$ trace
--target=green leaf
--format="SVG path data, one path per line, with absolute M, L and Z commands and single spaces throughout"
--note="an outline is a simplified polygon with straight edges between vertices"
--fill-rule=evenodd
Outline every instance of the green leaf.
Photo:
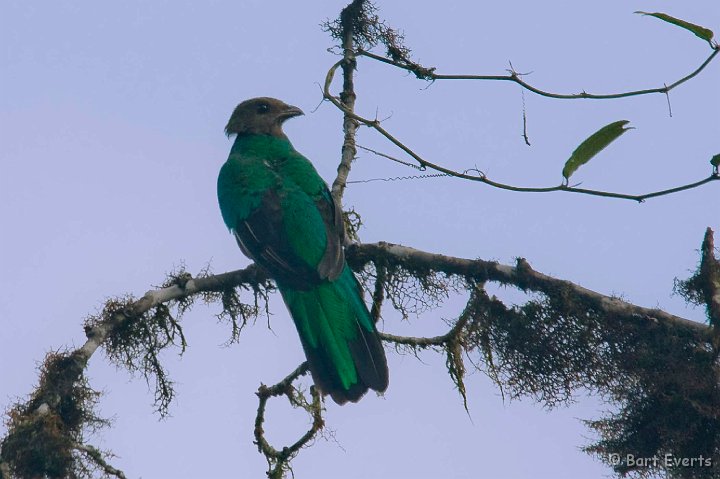
M 713 156 L 710 161 L 711 165 L 717 168 L 720 166 L 720 154 L 717 154 Z
M 681 20 L 666 14 L 657 12 L 651 13 L 641 11 L 637 11 L 633 13 L 656 17 L 657 18 L 685 29 L 693 33 L 698 37 L 709 42 L 713 39 L 714 34 L 711 30 L 701 26 Z
M 621 120 L 609 124 L 601 128 L 581 143 L 573 152 L 570 157 L 566 162 L 562 172 L 563 177 L 567 180 L 579 167 L 587 162 L 631 127 L 625 128 L 625 125 L 630 122 L 627 120 Z

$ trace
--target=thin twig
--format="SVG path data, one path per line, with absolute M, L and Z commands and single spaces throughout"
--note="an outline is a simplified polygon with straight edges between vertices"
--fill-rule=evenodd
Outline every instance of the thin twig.
M 101 452 L 95 447 L 83 444 L 76 444 L 75 449 L 87 455 L 96 465 L 102 469 L 105 474 L 116 477 L 120 479 L 126 479 L 125 474 L 120 470 L 115 468 L 105 461 Z
M 529 91 L 545 97 L 557 99 L 615 99 L 657 93 L 666 94 L 673 89 L 696 76 L 711 62 L 720 51 L 720 47 L 714 44 L 712 52 L 700 66 L 691 73 L 668 85 L 658 88 L 645 89 L 619 93 L 605 94 L 594 94 L 583 92 L 575 94 L 562 94 L 545 91 L 535 87 L 523 80 L 520 75 L 513 71 L 508 75 L 482 75 L 460 74 L 438 74 L 434 72 L 434 68 L 426 68 L 414 63 L 408 64 L 368 52 L 360 49 L 356 54 L 414 73 L 420 78 L 433 81 L 444 80 L 473 80 L 496 81 L 508 81 L 516 83 Z
M 386 268 L 382 265 L 376 265 L 377 275 L 372 296 L 372 301 L 371 316 L 374 323 L 378 322 L 381 316 L 382 306 L 384 299 L 384 292 L 386 277 Z
M 670 194 L 698 187 L 707 183 L 720 179 L 720 175 L 713 171 L 710 176 L 689 184 L 658 191 L 636 195 L 573 187 L 563 184 L 550 187 L 519 187 L 501 183 L 491 180 L 484 174 L 474 175 L 468 174 L 469 170 L 463 172 L 452 170 L 426 160 L 383 128 L 378 120 L 370 120 L 360 116 L 352 111 L 346 110 L 342 103 L 328 91 L 334 77 L 334 73 L 343 61 L 341 60 L 333 65 L 327 73 L 323 91 L 326 98 L 349 117 L 375 130 L 418 162 L 421 168 L 429 168 L 447 175 L 467 180 L 480 182 L 496 188 L 517 192 L 532 193 L 567 192 L 643 202 L 647 199 Z
M 439 347 L 446 346 L 450 341 L 454 340 L 472 317 L 470 308 L 467 307 L 449 331 L 442 335 L 431 337 L 423 337 L 401 336 L 382 332 L 378 333 L 382 340 L 401 345 L 424 348 L 431 347 Z M 472 301 L 472 296 L 468 302 L 468 306 Z

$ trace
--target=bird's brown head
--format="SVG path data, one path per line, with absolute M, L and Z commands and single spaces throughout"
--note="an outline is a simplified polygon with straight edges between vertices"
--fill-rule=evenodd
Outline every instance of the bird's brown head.
M 226 135 L 261 134 L 279 137 L 285 137 L 282 128 L 283 122 L 290 118 L 304 114 L 299 108 L 270 97 L 260 97 L 247 100 L 241 103 L 235 108 L 225 129 Z

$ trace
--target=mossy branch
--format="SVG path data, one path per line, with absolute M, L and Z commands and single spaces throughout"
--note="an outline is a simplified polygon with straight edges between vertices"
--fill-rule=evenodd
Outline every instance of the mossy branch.
M 465 370 L 463 356 L 471 357 L 473 366 L 489 374 L 513 397 L 531 396 L 549 406 L 569 400 L 577 388 L 593 388 L 629 409 L 621 414 L 637 415 L 652 400 L 656 407 L 677 409 L 679 403 L 694 412 L 693 421 L 708 421 L 708 411 L 720 410 L 714 391 L 708 384 L 715 384 L 711 328 L 657 309 L 641 307 L 535 271 L 522 258 L 513 266 L 477 259 L 467 259 L 426 252 L 392 243 L 353 245 L 346 250 L 348 261 L 357 272 L 372 264 L 376 270 L 375 303 L 379 305 L 384 297 L 408 315 L 408 297 L 424 310 L 431 309 L 453 291 L 471 291 L 471 300 L 446 335 L 430 338 L 405 337 L 384 333 L 385 342 L 416 348 L 430 347 L 445 350 L 450 373 L 465 402 L 463 378 Z M 56 448 L 71 462 L 82 428 L 101 421 L 90 414 L 85 406 L 66 407 L 94 397 L 81 376 L 90 354 L 130 322 L 154 322 L 158 306 L 182 300 L 188 308 L 194 298 L 213 298 L 230 288 L 245 286 L 251 290 L 272 291 L 263 272 L 254 267 L 217 275 L 192 278 L 146 293 L 141 299 L 110 309 L 104 320 L 87 324 L 88 342 L 75 352 L 49 357 L 39 388 L 28 402 L 14 406 L 12 424 L 3 444 L 2 459 L 5 469 L 22 470 L 22 439 L 60 430 L 61 442 L 44 440 L 43 445 Z M 312 400 L 305 400 L 291 383 L 307 370 L 305 364 L 273 387 L 262 386 L 257 393 L 261 401 L 256 422 L 256 442 L 269 461 L 274 478 L 288 470 L 290 460 L 322 428 L 321 399 L 317 391 L 311 390 Z M 285 395 L 297 406 L 304 407 L 313 415 L 313 427 L 288 448 L 274 449 L 263 437 L 264 405 L 270 397 Z M 490 281 L 541 296 L 521 306 L 508 307 L 496 298 L 488 297 L 481 285 Z M 178 332 L 158 328 L 162 340 L 156 339 L 152 347 L 176 344 L 168 339 L 177 338 L 179 349 L 184 343 Z M 611 419 L 590 424 L 614 438 L 625 430 Z M 671 429 L 664 429 L 677 445 L 684 436 Z M 610 445 L 602 443 L 594 452 L 612 450 Z M 666 391 L 675 391 L 668 400 Z
M 259 399 L 259 403 L 254 428 L 255 443 L 268 462 L 268 468 L 267 475 L 269 479 L 282 479 L 291 469 L 290 462 L 303 447 L 307 446 L 324 427 L 324 420 L 322 416 L 323 407 L 321 395 L 313 385 L 310 389 L 311 400 L 309 402 L 304 393 L 293 385 L 294 381 L 309 372 L 308 362 L 304 362 L 281 381 L 272 386 L 261 385 L 256 393 Z M 304 409 L 312 418 L 311 428 L 298 438 L 292 445 L 277 449 L 270 444 L 266 438 L 263 426 L 265 419 L 265 412 L 268 400 L 273 397 L 282 396 L 286 396 L 292 407 Z
M 550 408 L 573 401 L 577 391 L 592 391 L 620 410 L 603 419 L 585 422 L 599 433 L 601 440 L 584 448 L 615 468 L 617 474 L 652 472 L 645 468 L 629 468 L 615 461 L 615 457 L 705 457 L 713 467 L 691 468 L 669 465 L 660 469 L 677 478 L 717 477 L 720 458 L 720 398 L 714 329 L 660 310 L 641 307 L 535 271 L 523 258 L 513 266 L 475 259 L 465 259 L 430 253 L 387 243 L 350 246 L 347 257 L 355 269 L 382 266 L 386 279 L 393 276 L 411 278 L 420 291 L 385 286 L 384 298 L 402 296 L 391 304 L 405 304 L 402 295 L 434 294 L 434 289 L 424 291 L 422 277 L 445 278 L 448 284 L 460 278 L 472 294 L 464 310 L 446 334 L 434 337 L 409 337 L 383 333 L 384 341 L 413 350 L 430 348 L 445 351 L 449 374 L 465 400 L 463 379 L 466 357 L 475 369 L 488 375 L 510 399 L 529 397 Z M 516 288 L 532 296 L 524 304 L 508 306 L 497 298 L 488 296 L 478 285 L 484 282 Z M 703 249 L 707 251 L 711 242 L 706 235 Z
M 199 298 L 207 302 L 221 300 L 224 308 L 220 316 L 229 315 L 233 323 L 233 333 L 259 312 L 258 301 L 264 300 L 273 288 L 266 275 L 252 264 L 245 269 L 213 276 L 206 271 L 195 279 L 184 271 L 172 274 L 161 288 L 149 291 L 138 301 L 129 296 L 107 301 L 101 313 L 88 319 L 85 324 L 86 342 L 79 348 L 70 352 L 55 352 L 48 355 L 43 364 L 38 386 L 27 401 L 13 404 L 8 412 L 8 431 L 0 446 L 0 470 L 4 479 L 12 477 L 84 478 L 92 476 L 92 470 L 122 478 L 122 472 L 109 465 L 104 458 L 109 455 L 83 442 L 83 432 L 106 426 L 107 422 L 96 415 L 93 408 L 99 395 L 89 387 L 83 373 L 89 361 L 100 346 L 104 346 L 110 360 L 132 371 L 139 371 L 148 379 L 154 376 L 156 405 L 160 414 L 165 414 L 175 392 L 160 359 L 160 352 L 170 346 L 178 346 L 182 352 L 187 344 L 178 318 Z M 254 303 L 246 306 L 233 291 L 240 286 L 253 291 Z M 178 312 L 174 318 L 170 306 L 175 306 Z

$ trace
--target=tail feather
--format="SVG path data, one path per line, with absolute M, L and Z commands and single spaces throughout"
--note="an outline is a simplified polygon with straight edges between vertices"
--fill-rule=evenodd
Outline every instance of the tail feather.
M 384 350 L 373 322 L 360 294 L 359 286 L 350 268 L 346 266 L 336 281 L 326 281 L 309 290 L 301 291 L 280 287 L 281 292 L 295 323 L 302 342 L 314 381 L 321 391 L 331 396 L 336 403 L 343 404 L 348 401 L 357 402 L 370 388 L 380 392 L 384 392 L 388 384 L 388 371 Z

